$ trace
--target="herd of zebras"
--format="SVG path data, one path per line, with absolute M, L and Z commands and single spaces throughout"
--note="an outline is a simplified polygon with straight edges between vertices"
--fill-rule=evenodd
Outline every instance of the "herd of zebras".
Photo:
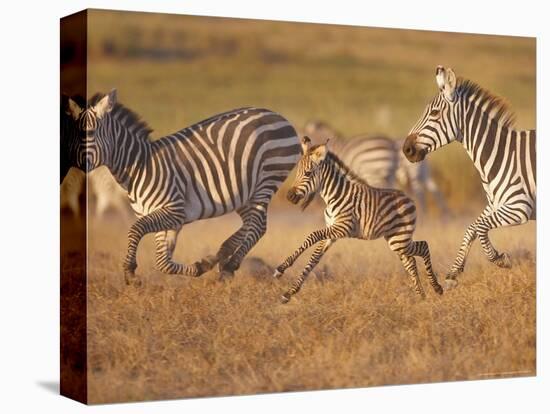
M 401 142 L 381 136 L 366 136 L 343 140 L 323 122 L 314 121 L 305 125 L 305 136 L 300 140 L 294 127 L 282 116 L 267 109 L 243 108 L 216 115 L 168 136 L 152 141 L 149 127 L 131 110 L 117 102 L 116 91 L 96 95 L 87 102 L 78 97 L 62 96 L 61 124 L 62 146 L 61 167 L 62 197 L 73 211 L 78 215 L 78 199 L 85 175 L 75 175 L 73 167 L 88 174 L 89 192 L 96 196 L 96 214 L 101 215 L 110 206 L 122 206 L 127 198 L 138 219 L 129 229 L 127 253 L 123 266 L 126 284 L 141 285 L 135 273 L 137 248 L 145 234 L 155 233 L 157 268 L 165 273 L 198 276 L 218 265 L 220 276 L 233 274 L 249 251 L 267 231 L 268 206 L 273 196 L 296 166 L 296 175 L 287 200 L 306 208 L 318 194 L 325 203 L 325 228 L 311 233 L 300 247 L 275 270 L 277 278 L 309 247 L 316 247 L 300 277 L 282 297 L 284 303 L 299 291 L 307 276 L 333 243 L 341 238 L 377 239 L 383 237 L 400 259 L 417 294 L 425 296 L 417 271 L 415 256 L 422 257 L 430 283 L 437 293 L 442 294 L 443 290 L 433 270 L 427 241 L 413 241 L 416 219 L 415 199 L 423 209 L 427 192 L 433 195 L 444 215 L 448 208 L 429 172 L 426 155 L 453 141 L 461 143 L 478 171 L 487 197 L 487 206 L 476 220 L 468 226 L 455 261 L 446 278 L 447 286 L 455 286 L 457 275 L 463 271 L 467 255 L 474 240 L 478 237 L 488 260 L 501 267 L 512 266 L 508 254 L 496 251 L 488 236 L 490 229 L 520 224 L 536 217 L 536 170 L 535 131 L 514 130 L 512 114 L 504 102 L 472 81 L 456 77 L 452 69 L 436 68 L 438 93 L 426 107 L 422 115 L 405 140 Z M 178 234 L 183 225 L 197 220 L 224 215 L 233 211 L 242 218 L 242 226 L 222 244 L 217 253 L 188 266 L 172 259 Z M 409 196 L 394 186 L 410 189 Z

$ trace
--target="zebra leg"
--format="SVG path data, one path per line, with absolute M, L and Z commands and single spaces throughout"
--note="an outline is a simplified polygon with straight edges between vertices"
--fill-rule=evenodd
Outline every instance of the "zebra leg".
M 435 292 L 439 294 L 443 294 L 443 289 L 439 283 L 436 275 L 433 270 L 432 266 L 430 253 L 428 243 L 425 241 L 413 241 L 414 256 L 422 257 L 425 267 L 428 278 L 431 285 Z
M 505 268 L 511 268 L 511 262 L 509 254 L 504 252 L 499 253 L 492 244 L 487 233 L 491 230 L 496 228 L 526 223 L 531 215 L 531 211 L 527 212 L 527 216 L 518 216 L 515 209 L 513 210 L 504 206 L 491 213 L 479 220 L 476 230 L 483 250 L 489 261 L 495 263 L 498 267 Z
M 412 286 L 416 293 L 423 299 L 425 299 L 426 295 L 423 288 L 419 278 L 416 263 L 414 256 L 409 256 L 405 254 L 401 254 L 399 257 L 405 269 L 409 275 L 411 280 Z
M 231 274 L 238 269 L 245 256 L 265 233 L 267 229 L 267 204 L 259 203 L 250 206 L 239 213 L 243 219 L 243 227 L 245 231 L 244 236 L 240 240 L 237 236 L 234 241 L 239 244 L 230 256 L 220 258 L 220 276 L 227 274 Z
M 280 265 L 276 269 L 273 276 L 277 278 L 281 277 L 285 270 L 290 267 L 303 252 L 313 245 L 322 240 L 333 239 L 337 239 L 351 237 L 351 227 L 336 224 L 324 229 L 314 231 L 310 234 L 299 248 Z
M 182 210 L 175 207 L 164 207 L 155 211 L 148 215 L 140 217 L 131 227 L 128 234 L 128 246 L 127 253 L 123 266 L 126 284 L 141 285 L 141 282 L 135 277 L 135 270 L 137 267 L 136 256 L 139 243 L 144 236 L 149 233 L 181 228 L 184 221 L 184 215 Z
M 405 269 L 409 275 L 411 281 L 412 287 L 418 295 L 420 295 L 423 300 L 425 297 L 425 293 L 418 275 L 416 263 L 414 256 L 419 255 L 419 251 L 422 246 L 417 244 L 411 240 L 404 239 L 400 239 L 398 234 L 397 236 L 393 236 L 386 237 L 386 242 L 387 240 L 390 249 L 398 255 Z
M 189 266 L 175 262 L 172 258 L 175 247 L 176 246 L 177 236 L 181 228 L 176 229 L 178 230 L 168 230 L 159 232 L 155 234 L 156 248 L 156 260 L 155 262 L 157 269 L 166 274 L 178 274 L 192 276 L 198 276 L 203 273 L 201 266 L 201 261 Z
M 477 226 L 486 215 L 490 214 L 491 208 L 486 206 L 482 214 L 477 218 L 475 222 L 469 225 L 463 237 L 461 245 L 454 262 L 450 270 L 446 276 L 446 285 L 448 288 L 455 287 L 457 283 L 456 279 L 459 274 L 463 272 L 468 254 L 473 243 L 478 236 L 477 230 Z
M 308 263 L 297 280 L 293 283 L 291 287 L 287 292 L 283 294 L 280 301 L 284 304 L 288 302 L 292 296 L 299 292 L 301 288 L 307 277 L 313 269 L 319 262 L 324 254 L 330 247 L 335 241 L 330 239 L 321 241 L 315 248 L 314 252 L 311 257 Z

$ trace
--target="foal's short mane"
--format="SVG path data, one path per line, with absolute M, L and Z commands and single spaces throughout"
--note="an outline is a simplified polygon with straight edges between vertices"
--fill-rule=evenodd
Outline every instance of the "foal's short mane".
M 148 140 L 153 130 L 146 122 L 142 120 L 140 116 L 132 110 L 117 102 L 114 106 L 110 114 L 114 118 L 131 131 L 133 136 L 143 140 Z M 99 93 L 93 96 L 89 101 L 89 105 L 93 106 L 106 95 Z
M 502 126 L 508 128 L 514 127 L 515 121 L 515 115 L 512 111 L 508 102 L 501 97 L 495 95 L 491 92 L 472 81 L 458 77 L 456 90 L 457 94 L 473 101 L 479 101 L 478 106 L 487 106 L 486 113 L 492 113 L 492 118 Z
M 337 166 L 338 170 L 344 175 L 352 181 L 356 182 L 363 185 L 370 185 L 364 179 L 360 177 L 343 162 L 337 155 L 330 151 L 329 150 L 326 156 L 326 160 L 328 160 Z M 314 145 L 310 151 L 312 151 L 319 147 L 319 145 Z

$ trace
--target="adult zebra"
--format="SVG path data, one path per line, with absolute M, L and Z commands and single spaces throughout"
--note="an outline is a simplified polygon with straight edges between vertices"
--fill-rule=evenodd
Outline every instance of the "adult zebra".
M 399 188 L 412 195 L 416 201 L 421 212 L 427 211 L 427 194 L 431 194 L 444 218 L 449 216 L 450 212 L 437 184 L 433 178 L 428 161 L 413 164 L 408 161 L 400 150 L 402 142 L 394 140 L 382 135 L 361 135 L 347 139 L 342 138 L 340 134 L 324 122 L 312 120 L 306 123 L 304 128 L 305 134 L 310 137 L 315 144 L 319 144 L 330 138 L 328 145 L 329 149 L 335 154 L 353 171 L 361 178 L 374 187 L 383 188 Z
M 121 186 L 127 190 L 132 207 L 139 217 L 129 230 L 127 255 L 123 265 L 126 283 L 140 283 L 135 276 L 137 247 L 142 237 L 149 233 L 156 233 L 156 266 L 165 273 L 198 276 L 218 263 L 221 274 L 235 272 L 246 254 L 265 233 L 267 222 L 267 207 L 273 195 L 295 165 L 299 157 L 300 147 L 296 131 L 285 118 L 267 109 L 243 108 L 216 115 L 173 134 L 151 142 L 149 137 L 151 130 L 131 110 L 116 102 L 116 90 L 106 95 L 95 95 L 84 109 L 70 99 L 65 110 L 70 113 L 80 131 L 80 139 L 70 142 L 69 153 L 76 167 L 88 172 L 102 165 L 107 167 Z M 174 262 L 172 258 L 177 236 L 183 225 L 198 220 L 222 215 L 236 210 L 243 222 L 242 226 L 222 244 L 216 256 L 210 256 L 189 266 Z
M 479 238 L 483 250 L 490 261 L 501 267 L 508 268 L 512 265 L 508 253 L 499 253 L 492 244 L 487 233 L 494 228 L 520 224 L 536 219 L 536 130 L 514 130 L 513 125 L 513 116 L 508 107 L 502 100 L 473 82 L 465 79 L 457 78 L 453 70 L 438 66 L 436 70 L 436 82 L 440 92 L 426 107 L 422 115 L 407 137 L 403 146 L 403 152 L 411 162 L 423 161 L 427 154 L 453 141 L 460 141 L 479 172 L 488 202 L 482 213 L 467 229 L 453 266 L 447 276 L 450 285 L 455 285 L 457 275 L 463 271 L 467 255 L 474 240 Z

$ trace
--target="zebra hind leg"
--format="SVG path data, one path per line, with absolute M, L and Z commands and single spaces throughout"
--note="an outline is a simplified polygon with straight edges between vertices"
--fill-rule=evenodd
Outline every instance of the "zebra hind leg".
M 319 262 L 324 254 L 334 242 L 334 240 L 322 240 L 316 247 L 308 263 L 297 280 L 296 280 L 288 291 L 282 295 L 281 302 L 284 304 L 289 302 L 292 296 L 296 294 L 301 288 L 307 277 L 313 269 Z
M 410 277 L 412 287 L 415 292 L 423 299 L 425 299 L 426 295 L 419 278 L 416 263 L 414 256 L 410 256 L 403 254 L 400 255 L 400 259 L 405 269 Z
M 422 257 L 425 267 L 428 278 L 431 285 L 435 292 L 442 296 L 443 293 L 443 289 L 439 283 L 436 274 L 434 273 L 431 261 L 431 257 L 428 244 L 426 241 L 414 241 L 413 244 L 413 248 L 415 251 L 415 256 Z
M 242 261 L 246 255 L 265 233 L 267 229 L 267 204 L 263 203 L 258 203 L 241 210 L 239 213 L 243 220 L 243 228 L 244 235 L 242 236 L 237 232 L 233 243 L 238 243 L 238 247 L 229 256 L 221 257 L 219 262 L 220 278 L 231 275 L 239 268 Z

